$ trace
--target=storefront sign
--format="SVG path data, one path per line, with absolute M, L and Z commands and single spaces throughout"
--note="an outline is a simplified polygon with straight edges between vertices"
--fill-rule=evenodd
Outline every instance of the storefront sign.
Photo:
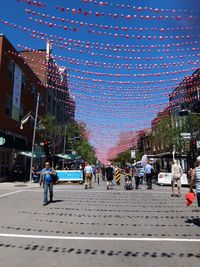
M 60 170 L 56 171 L 58 177 L 58 181 L 83 181 L 83 175 L 82 171 L 78 170 Z
M 6 141 L 6 139 L 2 137 L 0 137 L 0 146 L 4 145 Z

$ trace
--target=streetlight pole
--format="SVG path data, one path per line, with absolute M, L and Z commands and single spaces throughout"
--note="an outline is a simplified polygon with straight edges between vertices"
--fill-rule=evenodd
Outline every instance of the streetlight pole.
M 32 143 L 31 157 L 30 168 L 30 173 L 29 180 L 30 178 L 30 183 L 32 183 L 32 173 L 33 161 L 33 157 L 35 142 L 35 136 L 37 124 L 38 113 L 39 105 L 40 93 L 38 93 L 37 96 L 36 113 L 35 111 L 34 126 L 33 132 Z
M 66 145 L 66 137 L 67 127 L 65 124 L 64 136 L 63 149 L 63 155 L 65 155 Z M 62 169 L 64 169 L 64 161 L 65 161 L 63 157 L 62 165 Z

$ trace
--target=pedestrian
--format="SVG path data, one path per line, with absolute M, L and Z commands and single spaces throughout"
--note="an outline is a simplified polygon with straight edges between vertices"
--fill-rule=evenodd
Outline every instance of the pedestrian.
M 132 177 L 132 172 L 130 166 L 127 165 L 125 169 L 125 173 L 124 171 L 125 175 L 126 176 Z
M 107 181 L 107 190 L 111 189 L 113 177 L 114 175 L 114 170 L 112 166 L 111 167 L 111 163 L 109 163 L 105 170 Z
M 152 166 L 150 161 L 148 161 L 147 165 L 145 167 L 146 180 L 147 184 L 147 189 L 152 189 L 152 181 L 154 170 Z
M 92 166 L 87 162 L 86 161 L 86 165 L 84 169 L 85 175 L 85 189 L 92 188 L 92 184 L 93 170 Z
M 102 179 L 104 182 L 105 180 L 105 169 L 106 169 L 104 165 L 101 167 Z
M 33 166 L 32 169 L 32 179 L 34 183 L 38 183 L 39 182 L 39 178 L 37 170 L 35 166 Z
M 181 195 L 181 177 L 183 173 L 183 172 L 182 168 L 177 160 L 174 160 L 172 166 L 171 173 L 172 171 L 172 179 L 171 183 L 172 189 L 172 195 L 170 196 L 174 197 L 175 196 L 180 197 Z M 176 195 L 174 189 L 175 191 L 175 183 L 177 183 L 178 191 L 178 195 Z
M 43 185 L 44 191 L 44 199 L 43 206 L 46 206 L 48 203 L 48 192 L 49 190 L 49 194 L 50 202 L 53 202 L 53 175 L 56 175 L 56 173 L 54 169 L 50 167 L 50 163 L 46 161 L 45 166 L 42 170 L 40 176 L 40 180 L 39 182 L 40 186 Z
M 96 166 L 93 165 L 92 167 L 93 171 L 94 180 L 96 183 Z
M 198 207 L 200 207 L 200 156 L 198 156 L 197 159 L 197 167 L 192 170 L 192 172 L 190 184 L 190 192 L 193 192 L 193 186 L 195 185 L 196 190 L 196 194 L 197 198 Z
M 140 169 L 138 165 L 136 164 L 137 165 L 133 166 L 133 175 L 135 179 L 135 189 L 138 189 L 139 188 L 140 178 Z

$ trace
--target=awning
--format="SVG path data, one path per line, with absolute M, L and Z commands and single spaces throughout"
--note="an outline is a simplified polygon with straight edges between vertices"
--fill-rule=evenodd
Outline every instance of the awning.
M 26 157 L 32 157 L 32 152 L 28 151 L 19 151 L 18 154 Z M 42 152 L 34 152 L 33 154 L 33 158 L 36 158 L 45 157 L 45 154 Z
M 56 154 L 55 156 L 59 157 L 63 159 L 69 160 L 73 160 L 81 158 L 82 157 L 76 154 Z

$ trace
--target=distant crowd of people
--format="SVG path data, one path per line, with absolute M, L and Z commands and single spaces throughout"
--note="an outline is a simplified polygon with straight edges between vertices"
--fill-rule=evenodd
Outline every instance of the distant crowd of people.
M 154 169 L 150 161 L 143 167 L 137 163 L 130 166 L 129 165 L 123 170 L 120 169 L 119 166 L 115 166 L 111 163 L 106 164 L 108 165 L 96 166 L 92 165 L 88 162 L 81 163 L 79 166 L 72 165 L 65 165 L 64 168 L 66 170 L 80 169 L 83 173 L 84 188 L 88 189 L 92 188 L 92 182 L 100 181 L 98 180 L 101 175 L 102 180 L 106 182 L 106 186 L 107 190 L 112 189 L 117 171 L 124 174 L 125 178 L 125 188 L 126 186 L 126 180 L 129 185 L 129 189 L 133 189 L 132 182 L 131 182 L 133 177 L 135 181 L 135 189 L 139 189 L 139 185 L 145 181 L 147 185 L 147 189 L 152 189 L 152 182 L 154 173 Z M 44 187 L 44 200 L 43 205 L 47 205 L 47 203 L 53 201 L 53 192 L 54 176 L 56 176 L 56 170 L 63 169 L 57 164 L 54 169 L 51 167 L 49 162 L 46 162 L 43 168 L 39 172 L 36 167 L 32 167 L 32 177 L 33 181 L 37 182 Z M 183 174 L 183 170 L 178 160 L 174 160 L 171 168 L 172 178 L 171 182 L 172 192 L 172 197 L 180 197 L 181 193 L 181 178 Z M 189 174 L 191 178 L 190 181 L 190 192 L 194 193 L 193 189 L 195 184 L 196 191 L 196 195 L 199 208 L 200 206 L 200 155 L 197 159 L 197 165 L 194 169 L 190 169 Z M 175 192 L 175 184 L 177 184 L 177 195 Z M 49 202 L 48 199 L 48 191 L 49 193 Z M 129 177 L 131 179 L 126 179 Z

